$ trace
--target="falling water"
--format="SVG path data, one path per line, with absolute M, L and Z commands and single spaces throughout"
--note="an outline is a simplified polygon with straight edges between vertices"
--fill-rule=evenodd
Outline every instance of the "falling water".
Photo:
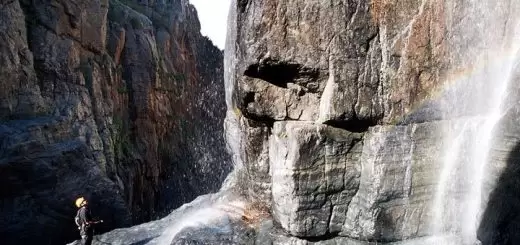
M 206 227 L 211 227 L 215 229 L 224 229 L 231 230 L 229 222 L 232 220 L 239 220 L 244 215 L 245 203 L 242 199 L 238 198 L 233 195 L 228 195 L 224 193 L 213 194 L 213 198 L 207 198 L 209 200 L 198 203 L 197 207 L 182 213 L 175 217 L 175 222 L 168 228 L 164 232 L 158 240 L 156 244 L 160 245 L 165 244 L 170 244 L 179 233 L 188 228 L 193 227 L 199 228 Z
M 234 104 L 233 99 L 237 61 L 235 54 L 237 48 L 236 41 L 237 34 L 236 25 L 237 19 L 236 12 L 234 8 L 236 6 L 236 0 L 232 0 L 230 10 L 228 14 L 228 25 L 225 50 L 224 55 L 224 70 L 225 92 L 227 109 L 227 113 L 224 125 L 226 136 L 227 149 L 232 155 L 232 159 L 235 169 L 229 176 L 233 176 L 242 165 L 242 162 L 240 156 L 240 150 L 241 144 L 239 135 L 241 131 L 239 125 L 237 111 Z
M 520 45 L 519 27 L 514 13 L 507 15 L 496 13 L 489 9 L 493 5 L 488 1 L 478 2 L 467 1 L 469 13 L 476 15 L 471 26 L 467 23 L 461 22 L 458 35 L 465 35 L 464 30 L 468 31 L 478 27 L 486 31 L 475 34 L 478 38 L 466 39 L 465 45 L 469 47 L 465 50 L 459 48 L 458 59 L 467 59 L 461 62 L 471 66 L 471 71 L 465 76 L 454 81 L 459 85 L 446 90 L 444 99 L 445 107 L 445 114 L 449 120 L 444 133 L 444 155 L 441 161 L 442 167 L 433 209 L 434 218 L 432 224 L 434 234 L 440 236 L 449 234 L 455 235 L 461 240 L 459 244 L 477 244 L 477 229 L 480 222 L 481 214 L 488 195 L 487 191 L 483 191 L 483 183 L 486 176 L 484 172 L 489 161 L 489 156 L 494 129 L 504 113 L 503 102 L 507 95 L 507 89 L 516 65 L 518 52 Z M 479 45 L 483 46 L 478 58 L 464 53 Z M 493 33 L 488 29 L 501 27 L 504 33 L 500 36 Z M 512 6 L 506 6 L 503 10 Z M 465 30 L 464 24 L 468 25 Z

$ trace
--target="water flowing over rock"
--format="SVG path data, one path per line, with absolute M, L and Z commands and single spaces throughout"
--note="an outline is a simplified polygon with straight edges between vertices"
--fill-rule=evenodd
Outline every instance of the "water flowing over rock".
M 235 167 L 220 193 L 201 197 L 173 212 L 164 219 L 134 227 L 116 230 L 96 237 L 95 244 L 234 244 L 321 245 L 336 244 L 369 245 L 373 244 L 416 245 L 420 244 L 485 245 L 518 244 L 520 240 L 517 229 L 520 219 L 519 157 L 520 147 L 520 54 L 520 1 L 424 0 L 417 1 L 359 0 L 233 0 L 231 6 L 224 70 L 227 111 L 225 122 L 227 146 Z M 179 105 L 178 114 L 190 106 L 183 100 L 168 100 L 150 92 L 150 83 L 165 90 L 163 69 L 177 72 L 197 64 L 203 58 L 187 59 L 190 36 L 176 20 L 190 21 L 189 6 L 183 1 L 139 1 L 112 1 L 105 5 L 80 6 L 101 17 L 90 22 L 88 15 L 74 15 L 74 6 L 65 4 L 40 8 L 27 1 L 11 2 L 8 21 L 26 23 L 26 29 L 6 29 L 9 38 L 28 42 L 4 48 L 14 57 L 2 72 L 27 80 L 29 85 L 9 84 L 4 93 L 15 93 L 21 96 L 2 101 L 7 114 L 22 118 L 56 108 L 49 120 L 12 121 L 1 128 L 13 157 L 35 149 L 31 139 L 36 138 L 59 156 L 50 157 L 52 164 L 82 158 L 84 163 L 99 166 L 99 172 L 121 175 L 116 154 L 111 158 L 102 153 L 103 137 L 92 133 L 77 120 L 101 128 L 106 126 L 98 115 L 89 120 L 90 111 L 78 106 L 89 100 L 89 96 L 69 96 L 90 88 L 89 93 L 104 93 L 97 82 L 107 76 L 119 77 L 111 88 L 124 84 L 129 93 L 117 98 L 134 101 L 116 114 L 131 118 L 132 133 L 116 139 L 134 139 L 132 147 L 160 147 L 163 141 L 150 141 L 150 135 L 160 135 L 154 122 L 171 122 L 161 117 L 166 100 Z M 134 172 L 127 176 L 139 176 L 131 180 L 97 182 L 100 186 L 85 186 L 115 194 L 130 182 L 137 188 L 158 187 L 156 175 L 164 169 L 163 164 L 145 168 L 142 163 L 158 157 L 156 153 L 119 144 Z M 68 24 L 40 17 L 38 25 L 19 18 L 60 10 L 67 18 Z M 75 149 L 77 139 L 96 151 L 84 158 L 84 151 Z M 94 116 L 108 106 L 101 97 L 96 97 Z M 181 10 L 161 21 L 167 5 Z M 108 62 L 96 60 L 105 45 L 109 51 Z M 174 49 L 183 61 L 160 57 Z M 62 64 L 64 59 L 81 68 L 76 73 Z M 130 199 L 137 204 L 154 196 L 144 195 Z M 107 11 L 106 38 L 103 38 L 103 11 Z M 89 23 L 102 29 L 84 29 L 77 23 Z M 49 156 L 38 151 L 34 158 L 48 160 Z M 66 130 L 78 135 L 46 133 Z M 42 176 L 60 182 L 61 175 Z M 127 210 L 112 204 L 111 212 Z M 30 42 L 46 37 L 54 42 Z M 200 91 L 192 82 L 185 89 Z M 105 74 L 100 63 L 112 67 Z M 89 58 L 86 63 L 80 59 L 85 52 Z M 69 78 L 67 83 L 56 83 L 62 78 Z M 86 85 L 78 90 L 74 82 Z M 149 105 L 157 106 L 158 111 L 150 110 Z M 65 87 L 69 93 L 58 93 Z M 164 170 L 177 173 L 179 169 Z
M 82 194 L 89 199 L 95 216 L 103 218 L 106 222 L 98 227 L 99 232 L 161 217 L 182 204 L 202 194 L 216 191 L 232 167 L 225 145 L 222 126 L 225 113 L 222 52 L 200 33 L 200 27 L 194 7 L 185 0 L 160 1 L 104 0 L 87 1 L 79 0 L 36 1 L 0 1 L 0 76 L 2 80 L 0 92 L 0 185 L 0 238 L 2 244 L 59 244 L 79 237 L 73 219 L 75 213 L 74 200 Z
M 229 21 L 228 44 L 225 51 L 225 74 L 228 111 L 226 120 L 227 140 L 236 164 L 237 187 L 249 200 L 260 201 L 271 208 L 274 223 L 268 244 L 477 244 L 511 244 L 519 241 L 513 227 L 518 223 L 516 193 L 515 181 L 518 177 L 516 153 L 520 137 L 517 124 L 518 106 L 520 20 L 515 13 L 520 9 L 520 2 L 507 0 L 501 1 L 387 1 L 383 0 L 361 1 L 279 1 L 237 0 L 232 3 Z
M 224 245 L 231 244 L 254 244 L 256 237 L 256 227 L 258 227 L 257 221 L 260 221 L 259 217 L 265 218 L 265 213 L 258 213 L 259 209 L 246 203 L 243 198 L 227 191 L 222 191 L 218 193 L 200 196 L 190 203 L 185 204 L 162 219 L 129 228 L 117 229 L 107 233 L 95 237 L 93 241 L 94 245 L 108 244 L 117 245 L 138 244 L 159 245 L 163 244 L 168 245 L 183 245 L 206 244 Z M 79 244 L 79 240 L 72 244 Z

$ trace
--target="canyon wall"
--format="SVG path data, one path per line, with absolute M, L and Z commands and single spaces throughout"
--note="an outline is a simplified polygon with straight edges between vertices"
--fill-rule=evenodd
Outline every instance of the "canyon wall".
M 185 0 L 166 1 L 162 0 L 138 1 L 129 0 L 61 1 L 20 0 L 0 2 L 0 79 L 0 145 L 0 235 L 3 244 L 17 244 L 37 242 L 41 244 L 57 244 L 79 237 L 73 219 L 75 214 L 74 199 L 85 195 L 90 201 L 94 216 L 104 219 L 105 223 L 96 229 L 100 232 L 145 221 L 165 215 L 175 208 L 199 195 L 217 190 L 231 168 L 230 156 L 226 153 L 222 126 L 225 113 L 222 52 L 200 33 L 200 26 L 195 9 Z

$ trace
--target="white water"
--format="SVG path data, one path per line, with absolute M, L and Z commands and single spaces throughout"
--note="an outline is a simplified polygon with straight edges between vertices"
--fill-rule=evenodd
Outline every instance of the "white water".
M 503 112 L 502 101 L 507 95 L 507 89 L 520 41 L 518 37 L 514 20 L 503 21 L 503 16 L 488 10 L 494 7 L 494 1 L 488 0 L 479 1 L 469 0 L 465 2 L 480 8 L 481 13 L 489 18 L 482 18 L 481 22 L 492 21 L 498 26 L 505 24 L 505 28 L 487 28 L 481 23 L 469 21 L 460 25 L 473 25 L 477 26 L 458 34 L 463 37 L 477 29 L 480 33 L 471 35 L 477 36 L 478 45 L 469 41 L 463 45 L 474 46 L 488 45 L 485 55 L 478 58 L 460 48 L 456 48 L 460 59 L 466 59 L 466 65 L 474 67 L 473 72 L 457 81 L 462 90 L 467 93 L 460 94 L 456 92 L 447 98 L 447 114 L 457 105 L 456 113 L 465 115 L 453 121 L 446 130 L 441 172 L 433 209 L 434 214 L 433 229 L 435 236 L 426 238 L 431 240 L 419 244 L 475 244 L 477 227 L 480 220 L 480 213 L 485 202 L 487 193 L 482 192 L 482 185 L 485 174 L 484 170 L 487 164 L 493 136 L 493 131 Z M 236 27 L 229 25 L 225 57 L 225 67 L 226 99 L 228 110 L 226 121 L 226 139 L 230 152 L 234 153 L 233 160 L 236 168 L 241 168 L 243 164 L 240 154 L 242 146 L 238 114 L 233 110 L 235 106 L 232 99 L 235 83 L 235 76 L 237 61 L 233 54 L 236 50 Z M 179 232 L 188 227 L 199 227 L 220 222 L 228 217 L 237 218 L 236 214 L 242 212 L 243 204 L 222 203 L 215 205 L 211 204 L 183 214 L 175 222 L 163 235 L 159 244 L 168 244 Z M 235 181 L 234 171 L 224 184 L 223 189 L 229 189 Z M 503 30 L 508 33 L 507 37 L 496 34 L 494 30 Z M 234 23 L 235 14 L 231 10 L 228 23 Z M 466 109 L 472 113 L 465 114 Z M 231 6 L 236 5 L 234 0 Z
M 245 211 L 245 202 L 242 200 L 231 195 L 213 194 L 216 196 L 216 200 L 212 199 L 201 203 L 196 207 L 176 216 L 172 226 L 167 228 L 157 241 L 158 245 L 166 244 L 170 244 L 177 234 L 187 228 L 194 227 L 200 228 L 207 227 L 232 230 L 229 225 L 232 220 L 240 220 Z
M 192 210 L 182 214 L 175 220 L 174 225 L 170 227 L 163 233 L 159 239 L 158 244 L 170 244 L 173 239 L 183 230 L 190 227 L 202 227 L 206 226 L 217 227 L 224 229 L 229 228 L 230 221 L 240 219 L 244 216 L 246 203 L 244 200 L 232 195 L 230 189 L 233 188 L 237 180 L 236 174 L 243 166 L 240 154 L 241 141 L 238 117 L 233 109 L 234 107 L 232 99 L 235 83 L 235 69 L 237 60 L 234 54 L 236 46 L 236 27 L 232 25 L 236 20 L 236 14 L 233 8 L 236 4 L 236 0 L 231 0 L 230 10 L 228 17 L 228 24 L 224 60 L 224 72 L 226 104 L 228 109 L 224 125 L 225 129 L 227 148 L 228 152 L 232 153 L 232 160 L 234 165 L 234 169 L 225 180 L 219 193 L 215 194 L 218 198 L 214 200 L 206 202 Z
M 483 191 L 483 184 L 486 177 L 485 169 L 490 162 L 489 154 L 491 149 L 494 135 L 494 130 L 504 113 L 503 103 L 508 94 L 508 87 L 517 64 L 520 42 L 519 27 L 516 21 L 516 17 L 512 20 L 507 16 L 499 16 L 493 17 L 491 12 L 489 18 L 481 21 L 501 22 L 499 18 L 505 19 L 503 39 L 485 51 L 485 53 L 475 60 L 466 62 L 472 65 L 472 72 L 454 82 L 459 83 L 464 93 L 456 92 L 446 98 L 446 115 L 456 110 L 465 117 L 452 118 L 444 133 L 444 155 L 442 161 L 442 168 L 433 207 L 433 218 L 432 222 L 433 234 L 440 236 L 447 234 L 454 234 L 462 240 L 462 244 L 478 244 L 477 231 L 483 210 L 486 204 L 489 190 Z M 497 40 L 487 36 L 482 36 L 480 41 L 490 44 Z M 466 116 L 465 111 L 471 111 Z M 477 44 L 468 43 L 469 46 Z M 494 33 L 488 31 L 488 35 Z

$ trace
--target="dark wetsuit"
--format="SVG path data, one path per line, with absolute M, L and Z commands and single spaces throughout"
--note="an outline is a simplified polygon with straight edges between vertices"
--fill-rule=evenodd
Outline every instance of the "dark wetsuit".
M 80 228 L 80 234 L 82 238 L 82 244 L 85 245 L 91 245 L 93 237 L 93 230 L 91 222 L 93 222 L 90 212 L 87 206 L 82 206 L 78 211 L 76 217 L 76 223 L 79 224 Z

